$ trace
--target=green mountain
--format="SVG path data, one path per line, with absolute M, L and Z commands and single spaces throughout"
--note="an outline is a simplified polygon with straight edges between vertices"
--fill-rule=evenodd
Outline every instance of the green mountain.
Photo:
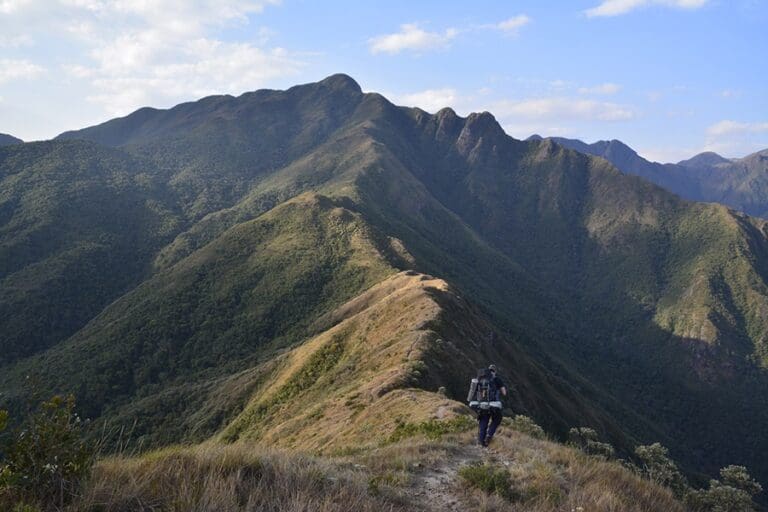
M 0 134 L 0 146 L 5 146 L 7 145 L 23 143 L 23 141 L 22 140 L 7 134 L 1 133 Z
M 164 110 L 148 109 L 47 142 L 0 149 L 0 250 L 4 250 L 2 282 L 4 348 L 0 384 L 3 399 L 13 406 L 26 394 L 27 375 L 47 390 L 74 390 L 88 415 L 116 424 L 136 424 L 136 435 L 154 446 L 182 441 L 251 439 L 321 451 L 378 440 L 405 423 L 460 414 L 467 378 L 488 361 L 495 361 L 516 390 L 508 405 L 562 436 L 573 425 L 592 425 L 624 453 L 639 442 L 662 441 L 687 468 L 714 475 L 718 467 L 741 462 L 765 482 L 768 410 L 768 224 L 720 206 L 688 202 L 638 177 L 623 174 L 605 160 L 574 151 L 548 140 L 518 141 L 507 136 L 489 112 L 460 117 L 447 108 L 436 114 L 395 106 L 376 93 L 364 94 L 351 78 L 338 75 L 282 91 L 258 91 L 238 97 L 216 96 Z
M 712 202 L 717 202 L 757 217 L 768 218 L 768 149 L 760 151 L 739 159 L 726 159 L 712 152 L 705 152 L 675 164 L 662 164 L 645 160 L 629 147 L 618 140 L 601 141 L 591 144 L 587 144 L 579 140 L 555 137 L 551 139 L 566 147 L 585 153 L 605 158 L 622 171 L 642 177 L 690 200 Z
M 146 277 L 154 255 L 181 226 L 180 216 L 171 209 L 174 203 L 166 184 L 150 171 L 150 166 L 123 152 L 82 141 L 31 143 L 0 148 L 0 330 L 0 366 L 56 345 L 79 330 L 108 304 L 137 285 Z

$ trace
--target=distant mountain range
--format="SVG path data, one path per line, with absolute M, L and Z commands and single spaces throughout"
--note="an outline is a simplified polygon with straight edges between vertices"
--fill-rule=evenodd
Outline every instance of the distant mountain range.
M 22 140 L 7 134 L 0 133 L 0 146 L 2 146 L 14 144 L 23 143 L 23 141 Z
M 739 159 L 727 159 L 713 152 L 705 152 L 675 164 L 662 164 L 648 161 L 640 156 L 630 147 L 618 140 L 603 141 L 587 144 L 579 140 L 556 137 L 551 137 L 554 141 L 566 147 L 588 154 L 603 157 L 624 172 L 645 178 L 687 199 L 698 201 L 717 202 L 758 217 L 768 218 L 768 148 Z
M 45 391 L 73 391 L 86 414 L 114 425 L 134 425 L 134 436 L 150 447 L 213 438 L 224 441 L 246 438 L 321 452 L 382 440 L 406 421 L 421 421 L 461 412 L 468 378 L 482 365 L 495 361 L 514 390 L 509 408 L 530 415 L 555 435 L 564 436 L 570 426 L 592 426 L 626 455 L 637 442 L 661 441 L 693 472 L 711 474 L 728 463 L 746 464 L 764 482 L 768 481 L 768 370 L 768 223 L 721 206 L 687 201 L 606 161 L 551 140 L 515 141 L 487 111 L 463 117 L 446 108 L 434 114 L 394 105 L 377 93 L 366 93 L 347 75 L 333 75 L 320 82 L 231 96 L 213 96 L 165 110 L 146 108 L 100 125 L 62 134 L 57 140 L 6 146 L 0 152 L 0 401 L 19 408 L 34 381 Z M 623 145 L 606 143 L 601 155 L 625 153 L 626 161 L 645 162 Z

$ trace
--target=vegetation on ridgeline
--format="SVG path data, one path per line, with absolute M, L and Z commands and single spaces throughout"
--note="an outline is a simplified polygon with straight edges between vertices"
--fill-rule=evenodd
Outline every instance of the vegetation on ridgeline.
M 89 476 L 98 454 L 97 446 L 85 437 L 84 424 L 75 411 L 75 398 L 70 396 L 55 396 L 43 402 L 7 435 L 2 435 L 8 423 L 8 412 L 0 410 L 0 477 L 0 507 L 4 510 L 19 510 L 23 503 L 39 505 L 46 510 L 61 510 L 78 496 L 85 481 Z
M 74 512 L 160 509 L 169 511 L 200 510 L 224 510 L 237 511 L 307 509 L 326 511 L 347 510 L 440 510 L 445 499 L 468 506 L 500 511 L 509 509 L 539 512 L 565 509 L 605 511 L 620 509 L 631 511 L 688 509 L 699 512 L 741 512 L 754 509 L 752 497 L 763 490 L 741 465 L 721 469 L 721 480 L 712 480 L 707 489 L 690 489 L 661 445 L 640 446 L 636 451 L 640 466 L 632 462 L 609 460 L 603 455 L 590 455 L 588 447 L 578 448 L 528 436 L 525 432 L 542 430 L 529 418 L 520 416 L 503 424 L 490 453 L 472 444 L 473 433 L 460 433 L 475 423 L 466 416 L 446 421 L 435 420 L 396 430 L 397 439 L 391 438 L 378 445 L 320 458 L 268 449 L 252 443 L 223 444 L 210 442 L 190 447 L 173 446 L 141 455 L 114 455 L 97 458 L 99 446 L 87 440 L 71 397 L 56 396 L 45 402 L 13 431 L 0 452 L 0 505 L 5 510 L 32 512 L 52 510 Z M 445 475 L 436 487 L 429 483 L 431 475 Z M 0 428 L 5 428 L 7 413 L 0 410 Z M 579 435 L 590 437 L 582 427 Z
M 588 452 L 623 458 L 668 456 L 656 448 L 634 455 L 634 446 L 659 440 L 680 463 L 674 467 L 698 487 L 716 477 L 697 503 L 723 496 L 737 503 L 753 489 L 735 468 L 717 477 L 719 469 L 735 461 L 752 469 L 758 481 L 768 481 L 766 424 L 768 417 L 768 224 L 716 205 L 690 203 L 636 177 L 623 175 L 605 161 L 569 150 L 550 141 L 518 141 L 508 137 L 488 112 L 461 118 L 448 108 L 434 114 L 394 106 L 379 94 L 364 94 L 349 76 L 339 75 L 284 91 L 259 91 L 238 97 L 218 96 L 164 110 L 149 109 L 47 142 L 2 146 L 0 155 L 0 404 L 17 419 L 26 398 L 25 379 L 32 374 L 47 394 L 75 393 L 82 416 L 106 422 L 108 429 L 135 424 L 133 442 L 144 449 L 213 439 L 231 442 L 265 442 L 324 455 L 345 449 L 345 443 L 367 451 L 380 441 L 412 433 L 443 435 L 439 422 L 459 422 L 468 374 L 494 360 L 513 389 L 508 407 L 536 421 L 511 420 L 539 438 L 536 422 L 555 439 L 567 439 L 570 427 L 578 426 L 572 442 Z M 652 477 L 679 488 L 681 479 L 658 468 Z
M 768 218 L 768 152 L 768 148 L 738 159 L 727 159 L 713 152 L 704 152 L 682 162 L 663 164 L 646 160 L 640 156 L 631 148 L 617 140 L 601 141 L 591 144 L 586 144 L 580 140 L 552 137 L 557 143 L 580 152 L 605 158 L 623 172 L 640 176 L 684 198 L 697 201 L 716 202 L 744 212 L 755 217 Z

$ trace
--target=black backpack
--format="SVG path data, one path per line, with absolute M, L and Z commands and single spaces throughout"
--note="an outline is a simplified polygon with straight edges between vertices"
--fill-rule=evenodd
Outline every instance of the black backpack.
M 469 387 L 469 393 L 467 396 L 467 402 L 469 402 L 469 406 L 477 411 L 482 410 L 487 410 L 491 408 L 501 408 L 501 403 L 499 400 L 499 391 L 496 386 L 496 380 L 486 367 L 477 371 L 477 377 L 473 379 Z
M 488 369 L 479 369 L 477 376 L 477 383 L 475 389 L 474 396 L 469 399 L 481 402 L 489 402 L 498 400 L 498 390 L 496 389 L 495 380 Z

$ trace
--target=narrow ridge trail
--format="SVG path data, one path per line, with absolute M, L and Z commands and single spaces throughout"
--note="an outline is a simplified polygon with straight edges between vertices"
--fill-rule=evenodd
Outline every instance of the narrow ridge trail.
M 463 502 L 464 496 L 458 473 L 461 467 L 475 463 L 497 459 L 497 454 L 492 448 L 484 449 L 477 445 L 463 445 L 455 452 L 437 462 L 427 465 L 423 470 L 416 473 L 411 484 L 406 492 L 411 499 L 411 503 L 419 509 L 427 511 L 463 511 L 467 508 Z

